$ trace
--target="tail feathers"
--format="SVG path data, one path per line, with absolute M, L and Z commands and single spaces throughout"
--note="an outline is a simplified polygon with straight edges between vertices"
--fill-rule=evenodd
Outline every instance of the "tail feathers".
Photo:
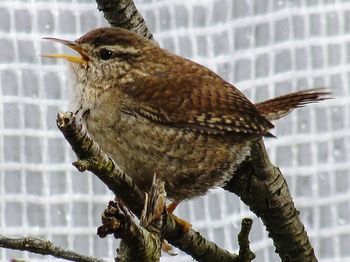
M 260 103 L 254 104 L 260 113 L 263 116 L 270 121 L 276 120 L 281 118 L 288 114 L 296 108 L 304 107 L 306 104 L 318 102 L 324 100 L 331 98 L 331 92 L 324 88 L 316 88 L 307 90 L 295 92 L 286 95 L 280 96 Z

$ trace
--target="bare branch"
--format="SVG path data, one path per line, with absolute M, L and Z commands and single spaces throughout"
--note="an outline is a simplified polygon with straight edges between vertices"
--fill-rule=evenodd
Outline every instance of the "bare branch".
M 102 221 L 103 225 L 99 227 L 97 232 L 100 237 L 104 237 L 108 234 L 113 234 L 117 238 L 122 238 L 118 252 L 118 255 L 115 261 L 123 262 L 130 261 L 136 261 L 155 262 L 160 260 L 162 241 L 161 234 L 161 230 L 164 224 L 166 215 L 164 182 L 154 177 L 151 190 L 150 196 L 146 197 L 144 210 L 143 210 L 141 218 L 140 227 L 133 221 L 132 216 L 129 212 L 117 198 L 115 201 L 110 201 L 107 208 L 102 215 Z
M 252 261 L 255 257 L 255 255 L 250 249 L 249 234 L 251 230 L 253 221 L 249 218 L 243 218 L 242 221 L 241 226 L 241 230 L 238 236 L 238 241 L 240 249 L 239 250 L 239 256 L 242 262 L 248 262 Z
M 128 210 L 123 205 L 121 201 L 115 200 L 117 201 L 110 201 L 107 208 L 102 215 L 102 226 L 99 227 L 97 232 L 100 237 L 104 237 L 108 234 L 114 234 L 115 237 L 122 239 L 116 260 L 120 262 L 129 261 L 137 261 L 154 262 L 159 261 L 161 252 L 161 243 L 160 232 L 151 232 L 136 224 Z
M 266 227 L 269 232 L 269 236 L 273 239 L 276 251 L 283 261 L 317 261 L 315 254 L 304 227 L 300 219 L 299 214 L 295 207 L 286 182 L 281 172 L 277 167 L 273 166 L 268 158 L 266 150 L 262 140 L 254 145 L 251 151 L 252 158 L 243 163 L 238 170 L 236 175 L 225 187 L 225 189 L 238 195 L 244 203 L 246 203 L 255 214 L 261 218 Z
M 11 249 L 26 251 L 39 254 L 45 255 L 49 255 L 71 261 L 86 262 L 103 262 L 104 260 L 94 257 L 82 255 L 77 253 L 70 250 L 66 250 L 60 247 L 55 245 L 49 241 L 42 240 L 38 238 L 31 237 L 11 238 L 0 235 L 0 247 Z
M 139 34 L 151 40 L 155 43 L 156 42 L 152 34 L 148 29 L 146 24 L 143 18 L 139 13 L 134 4 L 133 0 L 96 0 L 98 6 L 98 10 L 103 12 L 104 16 L 111 26 L 124 28 Z

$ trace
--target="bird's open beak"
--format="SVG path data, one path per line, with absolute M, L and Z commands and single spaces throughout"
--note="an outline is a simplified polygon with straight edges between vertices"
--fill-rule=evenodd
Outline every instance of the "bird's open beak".
M 40 55 L 43 57 L 52 58 L 62 58 L 67 60 L 68 61 L 81 64 L 85 63 L 89 61 L 89 57 L 85 54 L 81 46 L 75 42 L 73 41 L 63 40 L 61 39 L 53 38 L 45 37 L 47 38 L 43 38 L 43 39 L 55 42 L 60 43 L 66 46 L 71 48 L 76 51 L 81 55 L 79 56 L 70 55 L 64 54 L 44 54 Z

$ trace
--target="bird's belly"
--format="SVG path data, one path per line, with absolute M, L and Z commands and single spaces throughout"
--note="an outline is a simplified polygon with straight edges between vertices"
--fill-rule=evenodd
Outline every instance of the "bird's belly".
M 249 144 L 236 144 L 222 137 L 204 135 L 176 128 L 172 128 L 152 123 L 145 120 L 137 123 L 133 120 L 129 120 L 112 125 L 110 125 L 96 121 L 92 118 L 87 121 L 87 125 L 89 132 L 95 140 L 102 148 L 105 152 L 112 156 L 118 166 L 127 174 L 132 177 L 135 183 L 143 190 L 148 191 L 150 187 L 154 173 L 161 177 L 164 182 L 168 197 L 173 200 L 177 201 L 205 194 L 208 189 L 224 183 L 230 177 L 237 166 L 245 158 L 249 151 Z

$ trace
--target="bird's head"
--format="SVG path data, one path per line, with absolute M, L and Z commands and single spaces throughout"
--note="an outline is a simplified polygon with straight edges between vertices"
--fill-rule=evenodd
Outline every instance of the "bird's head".
M 147 77 L 149 72 L 153 70 L 151 65 L 156 59 L 154 50 L 158 50 L 156 45 L 147 39 L 140 36 L 135 33 L 119 28 L 101 28 L 90 31 L 75 41 L 64 40 L 55 38 L 44 38 L 64 45 L 72 49 L 78 53 L 77 55 L 59 54 L 48 54 L 42 55 L 43 57 L 64 59 L 69 62 L 69 82 L 71 95 L 70 96 L 71 105 L 73 110 L 81 108 L 93 108 L 102 99 L 96 99 L 103 93 L 107 95 L 109 91 L 118 92 L 120 87 L 132 84 L 136 78 Z
M 140 69 L 142 72 L 142 67 L 147 60 L 145 58 L 155 46 L 152 42 L 132 32 L 119 28 L 98 28 L 87 33 L 75 41 L 71 41 L 54 38 L 44 38 L 64 45 L 76 51 L 80 55 L 56 54 L 44 54 L 43 57 L 54 58 L 61 58 L 68 61 L 72 70 L 73 75 L 78 82 L 104 88 L 112 83 L 116 84 L 122 84 L 131 80 L 132 74 L 128 74 L 132 68 L 135 70 Z

